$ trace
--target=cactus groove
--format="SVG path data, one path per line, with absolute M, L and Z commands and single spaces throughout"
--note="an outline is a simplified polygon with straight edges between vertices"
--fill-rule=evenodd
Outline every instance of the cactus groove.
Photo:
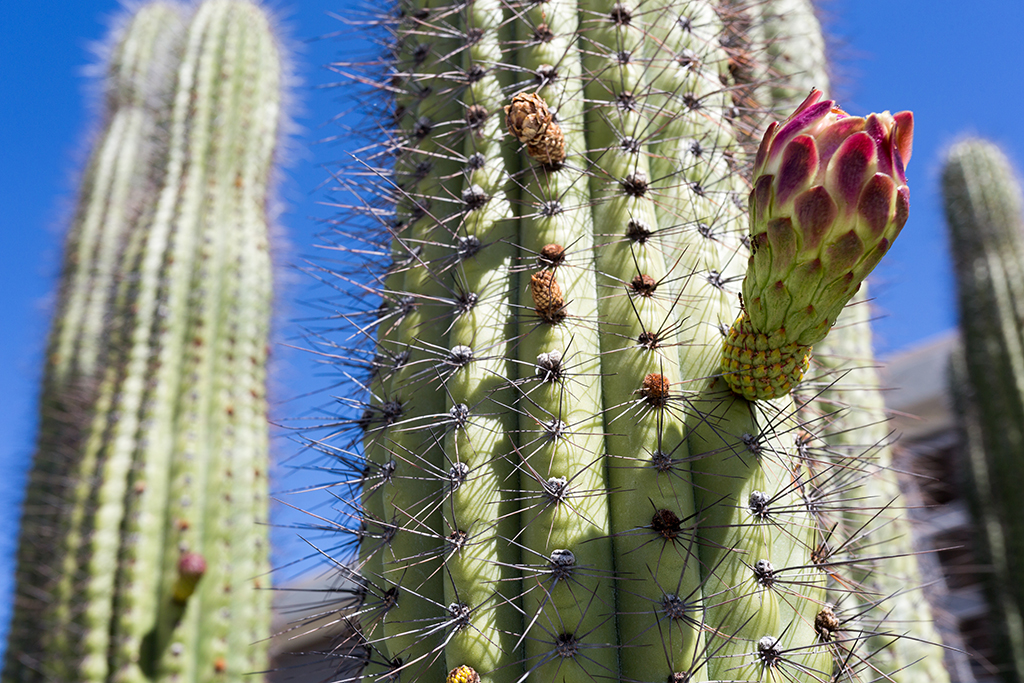
M 266 528 L 257 524 L 267 516 L 267 443 L 265 371 L 271 300 L 271 274 L 266 199 L 280 116 L 281 64 L 277 43 L 262 9 L 244 0 L 207 0 L 189 16 L 178 6 L 158 2 L 140 7 L 122 30 L 108 70 L 106 127 L 86 171 L 68 249 L 46 373 L 41 432 L 24 519 L 15 624 L 4 673 L 4 681 L 89 681 L 239 680 L 266 667 L 269 602 Z

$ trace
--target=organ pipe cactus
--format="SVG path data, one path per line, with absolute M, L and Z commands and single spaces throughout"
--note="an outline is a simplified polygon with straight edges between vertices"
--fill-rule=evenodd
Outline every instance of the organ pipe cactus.
M 868 635 L 887 635 L 886 647 L 899 648 L 903 627 L 865 621 L 848 630 L 827 599 L 839 582 L 862 594 L 844 561 L 819 555 L 826 530 L 813 503 L 836 469 L 808 455 L 800 414 L 782 382 L 770 399 L 749 400 L 733 391 L 725 377 L 744 378 L 746 368 L 722 368 L 723 342 L 738 314 L 749 239 L 759 240 L 775 209 L 793 200 L 751 192 L 734 123 L 743 123 L 732 89 L 752 98 L 761 88 L 733 81 L 742 71 L 721 44 L 738 16 L 750 27 L 762 8 L 695 0 L 639 3 L 592 1 L 442 3 L 400 2 L 379 87 L 390 96 L 385 139 L 341 183 L 357 196 L 355 213 L 377 227 L 375 243 L 365 221 L 345 235 L 352 254 L 391 254 L 369 287 L 382 298 L 369 327 L 360 313 L 347 313 L 364 345 L 345 355 L 369 372 L 365 397 L 347 399 L 362 412 L 334 453 L 361 470 L 357 571 L 363 594 L 354 636 L 332 652 L 376 680 L 527 681 L 788 681 L 873 680 L 875 650 L 863 646 Z M 909 157 L 909 115 L 845 117 L 814 93 L 788 128 L 771 127 L 765 146 L 827 120 L 820 157 L 799 166 L 798 193 L 822 194 L 836 123 L 868 163 L 833 199 L 827 218 L 801 239 L 848 257 L 824 284 L 840 278 L 844 296 L 809 286 L 800 307 L 822 306 L 812 325 L 819 335 L 795 338 L 805 346 L 819 341 L 866 274 L 881 239 L 891 241 L 907 216 L 902 160 Z M 876 171 L 887 179 L 887 215 L 860 250 L 841 248 L 857 220 L 862 189 L 877 184 Z M 754 281 L 788 277 L 764 255 L 775 247 L 758 243 Z M 832 510 L 840 513 L 859 504 L 830 489 Z M 787 179 L 794 169 L 766 170 L 781 150 L 758 162 L 761 171 Z M 880 606 L 893 596 L 862 595 Z
M 158 2 L 140 7 L 121 32 L 108 67 L 106 124 L 83 179 L 78 210 L 71 231 L 46 372 L 41 431 L 22 528 L 17 601 L 4 681 L 79 681 L 252 680 L 250 673 L 265 670 L 269 614 L 266 529 L 256 523 L 266 517 L 267 442 L 265 368 L 271 297 L 266 194 L 280 116 L 281 64 L 278 47 L 262 9 L 244 0 L 207 0 L 189 17 L 179 6 Z
M 828 589 L 830 625 L 837 637 L 849 640 L 850 634 L 878 632 L 881 625 L 893 621 L 897 633 L 909 635 L 898 647 L 886 647 L 892 634 L 870 636 L 859 644 L 862 652 L 875 652 L 872 668 L 895 681 L 948 680 L 937 645 L 938 639 L 929 606 L 913 588 L 922 585 L 914 549 L 912 528 L 906 523 L 890 444 L 891 438 L 872 347 L 868 288 L 866 282 L 838 317 L 834 331 L 814 347 L 811 374 L 800 387 L 801 418 L 810 428 L 802 442 L 822 480 L 818 485 L 816 512 L 819 525 L 830 532 L 819 544 L 818 558 L 852 563 L 847 577 L 855 580 L 863 595 L 859 596 L 834 575 Z M 828 90 L 827 60 L 820 25 L 809 0 L 774 0 L 759 7 L 766 28 L 772 109 L 785 111 L 796 108 L 812 87 Z M 860 501 L 861 507 L 834 505 L 836 497 Z M 865 523 L 873 529 L 863 540 L 857 538 L 857 530 Z M 884 571 L 880 571 L 878 555 L 887 555 Z
M 969 138 L 950 148 L 942 176 L 942 186 L 958 288 L 958 303 L 963 350 L 962 357 L 954 359 L 954 382 L 960 403 L 975 509 L 982 543 L 993 568 L 990 593 L 1003 660 L 999 662 L 1004 680 L 1019 681 L 1024 675 L 1024 627 L 1021 616 L 1024 605 L 1024 592 L 1015 577 L 1020 562 L 1024 559 L 1024 527 L 1015 506 L 1019 496 L 1014 486 L 1024 475 L 1020 455 L 1024 443 L 1024 340 L 1022 318 L 1024 299 L 1024 206 L 1020 183 L 1003 151 L 990 142 Z

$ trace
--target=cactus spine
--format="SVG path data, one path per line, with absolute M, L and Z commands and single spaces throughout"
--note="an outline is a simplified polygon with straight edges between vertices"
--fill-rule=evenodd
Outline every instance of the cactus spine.
M 1024 627 L 1021 615 L 1024 608 L 1024 592 L 1015 577 L 1017 564 L 1024 559 L 1024 528 L 1015 504 L 1019 497 L 1014 485 L 1024 474 L 1019 456 L 1024 445 L 1024 339 L 1021 322 L 1024 317 L 1024 205 L 1019 181 L 1005 155 L 992 143 L 970 138 L 951 147 L 941 179 L 958 287 L 958 298 L 963 355 L 954 361 L 954 387 L 962 409 L 974 503 L 988 561 L 992 564 L 991 592 L 993 609 L 1000 622 L 996 628 L 1003 651 L 1002 674 L 1006 681 L 1019 681 L 1024 674 Z
M 269 592 L 258 590 L 267 570 L 267 533 L 255 523 L 266 517 L 267 446 L 265 368 L 271 297 L 271 276 L 265 203 L 280 114 L 280 57 L 262 10 L 243 0 L 208 0 L 189 19 L 180 8 L 162 2 L 141 7 L 125 28 L 111 62 L 107 125 L 84 179 L 78 215 L 70 233 L 61 301 L 51 340 L 42 426 L 22 532 L 19 595 L 5 681 L 78 680 L 82 681 L 235 680 L 265 667 L 265 639 L 269 630 Z

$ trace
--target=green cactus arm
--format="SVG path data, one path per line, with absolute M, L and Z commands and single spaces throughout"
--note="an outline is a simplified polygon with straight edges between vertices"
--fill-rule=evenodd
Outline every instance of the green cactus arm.
M 1009 584 L 995 583 L 993 593 L 999 602 L 1014 605 L 995 609 L 1004 619 L 1002 645 L 1009 679 L 1021 676 L 1020 661 L 1021 646 L 1018 616 L 1024 607 L 1024 591 L 1013 577 L 1024 551 L 1024 526 L 1016 514 L 1018 495 L 1011 484 L 1023 475 L 1019 456 L 1024 440 L 1020 416 L 1024 414 L 1024 336 L 1021 325 L 1024 315 L 1024 226 L 1022 187 L 1007 157 L 995 144 L 983 140 L 967 139 L 951 147 L 942 174 L 942 187 L 958 289 L 958 306 L 963 344 L 965 379 L 977 425 L 966 424 L 967 436 L 980 433 L 980 442 L 967 442 L 972 460 L 984 453 L 984 462 L 971 462 L 975 486 L 987 478 L 988 486 L 974 495 L 985 502 L 979 523 L 986 531 L 991 561 L 1006 563 L 994 570 L 995 577 L 1007 577 Z M 1002 529 L 1003 545 L 989 527 L 993 523 Z
M 106 371 L 98 364 L 102 357 L 118 351 L 97 324 L 109 324 L 109 308 L 117 287 L 120 264 L 137 259 L 139 226 L 153 215 L 160 166 L 167 153 L 166 137 L 162 135 L 184 32 L 184 18 L 178 6 L 154 2 L 125 23 L 108 67 L 106 130 L 98 142 L 82 182 L 79 207 L 69 233 L 58 310 L 55 314 L 41 402 L 43 406 L 38 450 L 34 460 L 24 512 L 18 574 L 19 595 L 5 670 L 5 680 L 31 680 L 41 652 L 70 635 L 40 624 L 59 624 L 68 604 L 53 608 L 32 599 L 32 591 L 59 593 L 61 577 L 78 570 L 70 557 L 52 554 L 54 547 L 72 547 L 81 536 L 82 508 L 70 501 L 88 501 L 98 462 L 82 452 L 92 402 L 105 403 L 100 387 Z
M 433 654 L 434 644 L 418 632 L 426 623 L 441 629 L 447 614 L 439 598 L 444 592 L 437 548 L 444 535 L 437 483 L 445 479 L 449 467 L 436 431 L 447 409 L 440 379 L 434 368 L 447 346 L 448 328 L 455 309 L 454 290 L 432 271 L 452 256 L 450 216 L 457 213 L 460 165 L 457 150 L 463 113 L 456 98 L 452 97 L 461 60 L 457 35 L 461 28 L 461 16 L 453 6 L 439 1 L 408 4 L 405 14 L 413 27 L 401 48 L 412 69 L 403 75 L 412 94 L 400 124 L 397 163 L 402 172 L 401 203 L 394 252 L 404 265 L 400 290 L 391 292 L 400 307 L 409 304 L 392 331 L 393 354 L 408 354 L 408 359 L 392 373 L 388 398 L 400 406 L 401 415 L 376 437 L 381 444 L 373 450 L 396 465 L 392 478 L 381 487 L 384 522 L 395 526 L 393 535 L 380 551 L 382 589 L 397 591 L 397 601 L 382 619 L 379 639 L 384 641 L 397 670 L 424 669 L 424 675 L 441 677 L 443 662 Z M 446 26 L 444 31 L 432 29 L 435 22 Z
M 814 399 L 805 407 L 805 417 L 818 423 L 818 440 L 810 443 L 818 467 L 813 483 L 820 489 L 822 526 L 835 529 L 824 542 L 838 553 L 827 558 L 829 573 L 866 588 L 867 595 L 854 597 L 840 581 L 831 586 L 829 598 L 846 630 L 861 629 L 863 634 L 878 634 L 864 638 L 857 657 L 875 656 L 871 666 L 897 681 L 948 680 L 930 607 L 915 589 L 923 583 L 914 548 L 912 528 L 902 516 L 903 501 L 893 464 L 890 430 L 872 348 L 868 289 L 865 284 L 840 316 L 835 329 L 815 349 L 817 375 L 802 391 L 813 392 Z M 861 548 L 857 538 L 872 527 L 870 546 Z M 849 621 L 851 615 L 858 615 L 859 626 Z
M 166 140 L 158 128 L 171 90 L 184 27 L 181 8 L 169 3 L 153 2 L 132 18 L 110 58 L 106 91 L 106 129 L 83 180 L 82 201 L 79 206 L 69 238 L 64 278 L 66 295 L 51 346 L 53 380 L 66 385 L 73 375 L 95 377 L 106 322 L 104 315 L 126 239 L 137 216 L 145 213 L 158 181 L 150 171 L 153 158 L 166 153 Z
M 557 310 L 549 319 L 522 306 L 518 315 L 520 375 L 531 378 L 521 385 L 518 401 L 520 474 L 523 564 L 532 567 L 525 572 L 523 593 L 525 666 L 533 678 L 584 681 L 596 676 L 617 676 L 618 653 L 607 645 L 615 642 L 615 606 L 612 579 L 607 570 L 612 556 L 608 499 L 602 493 L 609 489 L 602 457 L 606 451 L 600 373 L 596 276 L 594 270 L 594 229 L 588 178 L 582 173 L 588 154 L 581 59 L 577 48 L 581 20 L 575 2 L 557 1 L 524 7 L 514 27 L 515 41 L 523 43 L 514 56 L 519 69 L 542 78 L 537 93 L 556 113 L 568 155 L 564 163 L 546 167 L 532 159 L 524 159 L 517 178 L 522 186 L 519 246 L 526 258 L 541 254 L 547 244 L 563 247 L 565 261 L 548 266 L 523 260 L 531 279 L 552 273 L 560 288 L 565 320 Z M 575 560 L 566 578 L 560 578 L 553 570 L 557 553 L 566 549 Z M 554 375 L 537 372 L 542 354 L 560 370 Z M 557 78 L 544 78 L 545 68 L 557 69 Z M 573 655 L 564 658 L 556 653 L 568 645 Z
M 700 601 L 700 574 L 693 543 L 694 508 L 683 432 L 682 379 L 677 348 L 688 340 L 680 334 L 675 305 L 683 275 L 675 270 L 658 203 L 663 199 L 653 187 L 652 166 L 663 134 L 657 129 L 685 115 L 654 109 L 666 99 L 652 82 L 661 67 L 644 53 L 656 24 L 666 20 L 662 12 L 628 4 L 587 2 L 583 4 L 584 69 L 590 75 L 585 90 L 588 102 L 587 131 L 593 165 L 591 177 L 601 331 L 602 390 L 606 417 L 615 566 L 623 568 L 629 585 L 618 586 L 619 638 L 625 645 L 620 654 L 620 676 L 627 680 L 661 681 L 681 672 L 691 672 L 698 681 L 706 675 L 699 662 L 704 650 L 701 629 L 695 626 L 695 607 Z
M 991 566 L 993 575 L 988 587 L 991 595 L 1000 596 L 1004 586 L 1012 583 L 1010 572 L 1012 567 L 1007 550 L 1011 545 L 1006 537 L 1006 529 L 1001 523 L 989 497 L 989 492 L 993 490 L 992 476 L 984 448 L 984 440 L 977 406 L 972 396 L 966 361 L 962 348 L 952 354 L 949 378 L 967 453 L 969 495 L 977 525 L 983 535 L 981 561 Z M 1014 671 L 1024 671 L 1024 618 L 1016 601 L 1001 599 L 990 599 L 994 614 L 1004 624 L 997 642 Z
M 708 624 L 716 630 L 709 643 L 722 657 L 710 664 L 712 679 L 737 675 L 742 680 L 773 680 L 772 676 L 799 675 L 822 678 L 831 674 L 831 653 L 816 637 L 813 623 L 825 600 L 825 578 L 812 567 L 816 525 L 799 493 L 807 475 L 796 449 L 796 424 L 792 398 L 751 403 L 733 394 L 718 379 L 694 402 L 694 410 L 706 418 L 692 430 L 689 451 L 700 459 L 694 461 L 694 483 L 702 529 L 701 563 L 705 576 L 704 595 Z M 774 639 L 780 656 L 778 662 L 758 648 L 765 637 Z
M 743 277 L 745 256 L 739 245 L 745 229 L 744 198 L 748 188 L 729 160 L 739 149 L 727 116 L 733 104 L 720 76 L 728 72 L 728 58 L 717 42 L 722 26 L 713 4 L 694 0 L 685 3 L 657 3 L 650 8 L 652 40 L 645 42 L 651 58 L 651 108 L 661 113 L 656 123 L 663 133 L 652 141 L 652 190 L 658 198 L 659 226 L 663 226 L 666 252 L 672 255 L 670 287 L 678 295 L 681 325 L 680 368 L 686 383 L 709 377 L 719 370 L 722 328 L 731 324 L 738 309 L 738 283 Z M 687 390 L 698 391 L 696 386 L 684 385 Z
M 153 681 L 187 672 L 230 680 L 265 667 L 269 616 L 268 594 L 254 592 L 268 570 L 266 531 L 255 524 L 266 516 L 267 432 L 264 380 L 272 284 L 265 203 L 280 114 L 280 56 L 263 10 L 247 1 L 210 0 L 197 9 L 189 27 L 180 67 L 171 75 L 175 96 L 167 105 L 166 153 L 144 172 L 162 180 L 153 208 L 142 212 L 117 268 L 117 286 L 104 312 L 109 351 L 103 354 L 96 398 L 86 414 L 81 459 L 91 470 L 76 473 L 80 483 L 70 498 L 62 572 L 55 588 L 45 675 L 85 681 Z M 207 569 L 187 592 L 180 588 L 179 563 L 187 555 L 199 558 Z M 155 19 L 173 31 L 172 14 Z M 152 17 L 151 7 L 142 7 L 138 17 Z

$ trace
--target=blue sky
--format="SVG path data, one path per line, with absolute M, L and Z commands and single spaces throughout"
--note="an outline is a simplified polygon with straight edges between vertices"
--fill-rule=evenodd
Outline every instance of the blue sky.
M 1024 50 L 1020 50 L 1018 32 L 1024 21 L 1022 0 L 974 0 L 967 11 L 963 2 L 947 0 L 828 0 L 825 6 L 839 75 L 833 91 L 848 112 L 912 109 L 916 116 L 914 157 L 909 169 L 912 198 L 911 220 L 872 282 L 877 306 L 876 342 L 882 354 L 892 354 L 955 325 L 951 276 L 937 187 L 942 150 L 965 133 L 979 134 L 1001 143 L 1018 167 L 1024 162 Z M 102 38 L 119 4 L 113 0 L 6 0 L 0 28 L 4 49 L 0 72 L 0 194 L 0 330 L 0 358 L 0 413 L 5 427 L 0 442 L 0 650 L 10 611 L 11 571 L 19 503 L 34 436 L 38 377 L 60 256 L 61 234 L 71 209 L 75 176 L 83 161 L 95 112 L 95 98 L 84 68 L 94 61 L 90 46 Z M 288 238 L 278 257 L 283 267 L 311 254 L 319 219 L 327 218 L 324 166 L 341 155 L 338 144 L 321 141 L 340 132 L 329 122 L 343 107 L 344 90 L 320 88 L 333 80 L 324 65 L 352 47 L 352 37 L 330 13 L 345 14 L 345 0 L 274 1 L 295 49 L 297 122 L 291 162 L 280 192 L 285 207 L 281 220 Z M 323 379 L 301 382 L 293 378 L 310 374 L 310 360 L 282 345 L 276 348 L 275 385 L 280 403 L 272 411 L 279 417 L 299 415 L 301 403 L 284 400 L 319 386 Z M 281 271 L 290 282 L 281 300 L 277 340 L 294 343 L 297 328 L 289 321 L 306 314 L 295 302 L 307 291 L 301 277 Z M 279 557 L 305 551 L 293 533 L 277 531 Z M 295 448 L 279 438 L 276 453 L 282 461 L 295 454 Z M 276 484 L 280 491 L 295 485 L 286 477 Z

